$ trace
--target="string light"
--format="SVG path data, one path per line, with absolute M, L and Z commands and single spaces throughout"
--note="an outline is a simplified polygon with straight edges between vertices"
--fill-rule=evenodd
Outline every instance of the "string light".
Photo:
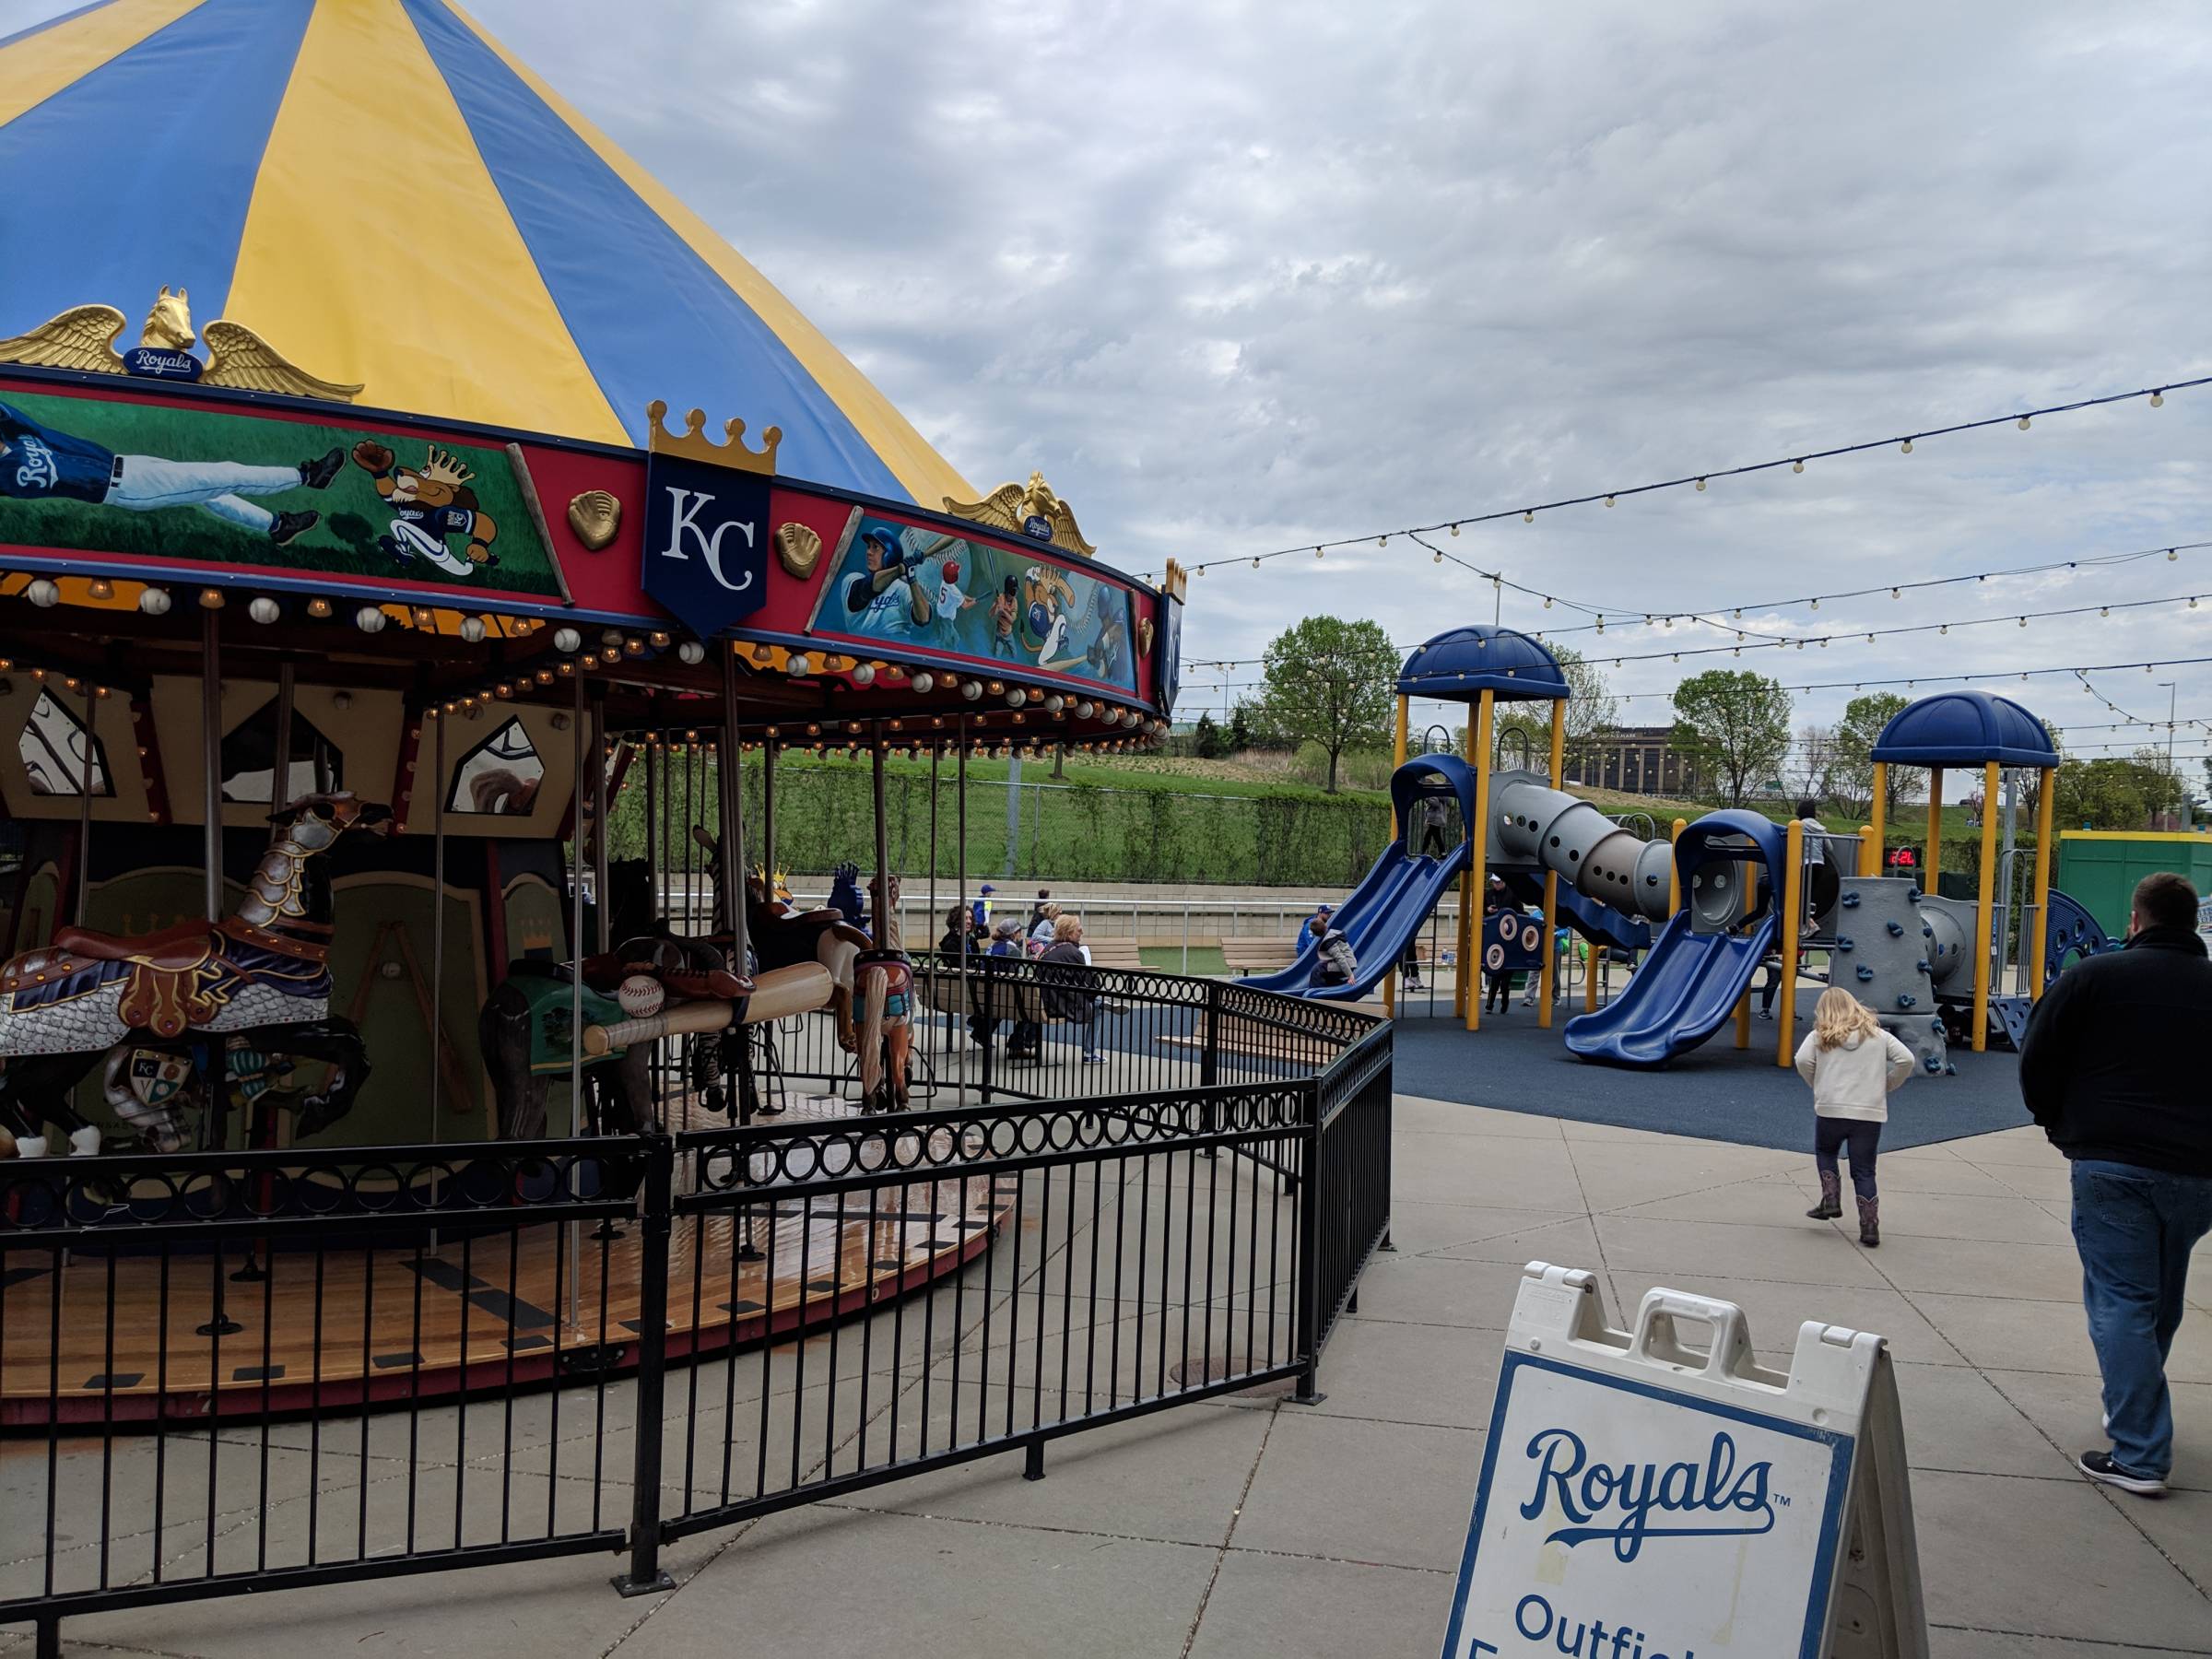
M 1386 546 L 1388 535 L 1449 528 L 1456 535 L 1463 524 L 1490 523 L 1516 514 L 1532 523 L 1534 513 L 1603 501 L 1610 507 L 1618 498 L 1655 492 L 1690 485 L 1703 492 L 1712 478 L 1747 476 L 1788 465 L 1794 474 L 1803 474 L 1807 460 L 1834 458 L 1899 444 L 1911 445 L 1923 439 L 1976 431 L 2014 420 L 2021 429 L 2028 429 L 2033 417 L 2074 412 L 2147 397 L 2155 406 L 2162 406 L 2164 393 L 2212 384 L 2212 374 L 2030 409 L 2011 417 L 1995 416 L 1958 422 L 1877 440 L 1842 443 L 1799 454 L 1724 467 L 1632 486 L 1596 490 L 1579 496 L 1524 503 L 1523 507 L 1462 514 L 1453 520 L 1376 534 L 1377 546 Z M 1326 546 L 1348 546 L 1366 537 L 1362 535 L 1323 544 Z M 1284 548 L 1254 557 L 1256 560 L 1279 557 L 1294 549 Z

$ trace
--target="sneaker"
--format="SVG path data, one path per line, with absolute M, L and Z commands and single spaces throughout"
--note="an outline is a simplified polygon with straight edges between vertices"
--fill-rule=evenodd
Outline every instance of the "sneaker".
M 327 488 L 342 468 L 344 462 L 344 452 L 339 448 L 334 447 L 319 458 L 300 463 L 299 468 L 304 487 L 320 490 Z
M 1082 1065 L 1101 1065 L 1107 1063 L 1107 1057 L 1098 1053 L 1089 1053 L 1082 1056 Z
M 268 539 L 276 547 L 287 546 L 315 525 L 319 520 L 319 514 L 313 511 L 275 512 L 266 533 Z
M 2083 1453 L 2077 1458 L 2077 1465 L 2083 1474 L 2094 1482 L 2113 1486 L 2136 1494 L 2147 1496 L 2162 1495 L 2166 1490 L 2166 1482 L 2162 1477 L 2136 1472 L 2115 1462 L 2108 1452 L 2091 1451 Z
M 1758 1011 L 1758 1018 L 1762 1020 L 1772 1020 L 1773 1015 L 1770 1009 L 1762 1008 Z

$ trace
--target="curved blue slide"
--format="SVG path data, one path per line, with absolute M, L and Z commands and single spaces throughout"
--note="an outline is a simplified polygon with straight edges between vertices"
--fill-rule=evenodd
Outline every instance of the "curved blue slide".
M 1272 975 L 1249 977 L 1236 982 L 1246 987 L 1312 998 L 1351 1001 L 1364 995 L 1397 965 L 1436 904 L 1451 890 L 1468 863 L 1468 848 L 1465 842 L 1445 856 L 1407 855 L 1401 841 L 1393 841 L 1357 888 L 1335 912 L 1334 919 L 1354 951 L 1358 970 L 1351 982 L 1314 982 L 1318 954 L 1307 944 L 1292 966 Z
M 1580 1057 L 1631 1066 L 1659 1066 L 1699 1045 L 1728 1020 L 1763 959 L 1774 950 L 1778 919 L 1771 912 L 1745 933 L 1693 933 L 1692 913 L 1684 909 L 1670 920 L 1621 994 L 1605 1008 L 1570 1019 L 1564 1030 L 1568 1049 Z

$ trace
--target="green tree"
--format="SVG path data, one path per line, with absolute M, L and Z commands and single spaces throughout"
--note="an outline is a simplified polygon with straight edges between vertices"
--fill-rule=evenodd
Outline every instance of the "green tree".
M 2065 759 L 2058 770 L 2053 807 L 2054 822 L 2063 827 L 2129 830 L 2149 828 L 2159 815 L 2185 813 L 2188 794 L 2180 778 L 2166 768 L 2163 750 L 2139 747 L 2131 759 Z
M 1208 712 L 1202 712 L 1192 734 L 1192 750 L 1197 758 L 1210 759 L 1219 758 L 1223 751 L 1223 740 L 1221 732 Z
M 1836 760 L 1833 776 L 1838 799 L 1853 813 L 1865 814 L 1872 808 L 1874 763 L 1870 753 L 1888 722 L 1910 704 L 1907 698 L 1893 692 L 1879 692 L 1854 697 L 1846 706 L 1843 718 L 1835 729 Z M 1885 818 L 1894 822 L 1899 800 L 1922 792 L 1929 782 L 1926 769 L 1892 764 L 1887 768 Z
M 1579 652 L 1569 646 L 1555 645 L 1551 648 L 1571 693 L 1567 704 L 1565 755 L 1570 766 L 1582 758 L 1594 738 L 1618 723 L 1618 704 L 1601 672 Z M 1500 704 L 1495 722 L 1500 744 L 1507 731 L 1525 732 L 1533 765 L 1540 771 L 1548 766 L 1551 703 L 1544 701 Z
M 1233 755 L 1246 751 L 1253 747 L 1254 740 L 1253 726 L 1245 703 L 1241 700 L 1232 708 L 1228 733 L 1228 752 Z
M 1777 680 L 1752 672 L 1713 669 L 1683 680 L 1672 697 L 1677 723 L 1671 741 L 1677 751 L 1696 759 L 1702 773 L 1717 782 L 1728 805 L 1741 806 L 1754 784 L 1776 774 L 1788 749 L 1793 702 Z
M 1401 655 L 1380 625 L 1371 620 L 1347 621 L 1333 617 L 1309 617 L 1273 641 L 1266 649 L 1258 710 L 1270 732 L 1294 744 L 1314 743 L 1327 759 L 1325 790 L 1336 794 L 1341 759 L 1347 747 L 1381 740 L 1393 708 L 1394 688 Z

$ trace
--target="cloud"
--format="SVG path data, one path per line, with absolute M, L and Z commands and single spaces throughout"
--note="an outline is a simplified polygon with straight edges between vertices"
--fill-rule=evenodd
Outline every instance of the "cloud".
M 2189 4 L 1991 0 L 1791 8 L 1713 0 L 1547 6 L 927 0 L 626 8 L 618 30 L 595 0 L 477 0 L 473 12 L 761 266 L 982 488 L 1042 468 L 1113 563 L 1140 571 L 1507 507 L 2206 371 L 2212 130 L 2200 114 L 2212 19 Z M 1486 526 L 1443 545 L 1531 585 L 1634 614 L 1724 606 L 2212 535 L 2212 391 L 1917 444 L 1664 496 Z M 2212 652 L 2212 610 L 2184 607 L 1865 643 L 1866 627 L 2212 589 L 2212 553 L 2092 574 L 1823 606 L 1835 644 L 1742 658 L 1790 683 L 1988 670 L 2061 723 L 2090 700 L 2019 669 Z M 1194 582 L 1185 648 L 1194 661 L 1256 657 L 1272 633 L 1315 611 L 1375 617 L 1403 643 L 1492 613 L 1489 584 L 1394 539 L 1389 548 L 1218 569 Z M 1619 692 L 1664 692 L 1689 659 L 1607 669 Z M 2212 676 L 2183 669 L 2182 711 L 2212 716 Z M 1508 593 L 1503 619 L 1534 629 L 1562 616 Z M 1800 696 L 1798 720 L 1834 718 L 1849 688 Z M 1761 613 L 1775 629 L 1806 631 L 1816 616 L 1786 606 Z M 1664 700 L 1640 695 L 1625 714 L 1660 719 Z M 1194 670 L 1186 688 L 1251 677 Z

